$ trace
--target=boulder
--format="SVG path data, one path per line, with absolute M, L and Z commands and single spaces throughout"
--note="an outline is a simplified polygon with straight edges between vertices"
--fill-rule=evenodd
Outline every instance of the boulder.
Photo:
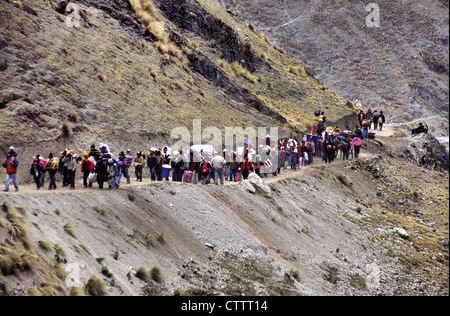
M 401 228 L 394 228 L 394 230 L 400 237 L 404 239 L 408 239 L 409 237 L 409 235 L 405 229 Z
M 254 194 L 256 193 L 256 189 L 248 180 L 244 180 L 240 182 L 237 187 L 242 190 L 250 193 Z
M 263 180 L 255 173 L 250 173 L 249 177 L 248 175 L 248 180 L 253 186 L 256 190 L 256 191 L 266 197 L 272 197 L 272 192 L 269 186 L 263 182 Z
M 406 145 L 403 151 L 406 157 L 411 160 L 428 169 L 434 170 L 448 174 L 449 172 L 449 153 L 444 146 L 442 146 L 436 138 L 429 134 L 422 133 L 412 137 L 410 137 L 408 141 L 408 145 Z

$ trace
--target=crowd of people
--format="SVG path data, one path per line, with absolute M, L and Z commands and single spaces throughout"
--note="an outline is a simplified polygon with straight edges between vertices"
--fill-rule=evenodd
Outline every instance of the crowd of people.
M 62 177 L 62 186 L 74 190 L 76 185 L 77 171 L 80 170 L 84 188 L 92 188 L 95 183 L 101 191 L 106 185 L 108 189 L 115 190 L 121 185 L 121 181 L 124 177 L 127 184 L 131 183 L 130 168 L 133 167 L 136 181 L 142 181 L 144 170 L 147 166 L 151 181 L 167 181 L 209 184 L 213 180 L 215 184 L 224 184 L 224 181 L 240 181 L 248 178 L 250 173 L 254 172 L 261 177 L 266 177 L 270 175 L 277 177 L 281 172 L 290 169 L 295 171 L 313 163 L 314 159 L 321 159 L 326 163 L 330 163 L 337 159 L 358 158 L 363 139 L 367 137 L 358 125 L 352 132 L 349 128 L 341 129 L 326 126 L 326 118 L 323 112 L 316 112 L 312 133 L 299 141 L 294 138 L 279 139 L 274 145 L 267 134 L 266 144 L 260 145 L 259 151 L 252 147 L 251 143 L 244 143 L 244 148 L 242 152 L 224 150 L 213 153 L 205 153 L 191 149 L 187 152 L 173 150 L 168 146 L 161 148 L 151 147 L 148 152 L 138 151 L 133 155 L 130 150 L 113 155 L 107 144 L 100 144 L 98 148 L 93 144 L 89 150 L 80 155 L 71 150 L 64 149 L 57 158 L 51 153 L 45 158 L 40 155 L 36 155 L 31 163 L 30 173 L 38 190 L 44 187 L 44 181 L 48 173 L 48 190 L 53 190 L 58 188 L 55 178 L 59 172 Z M 11 147 L 3 164 L 7 174 L 4 192 L 8 192 L 12 180 L 16 191 L 20 190 L 17 178 L 18 160 L 15 148 Z
M 369 109 L 368 110 L 365 114 L 363 110 L 360 110 L 360 114 L 359 112 L 358 117 L 360 128 L 362 128 L 364 138 L 369 138 L 369 130 L 372 129 L 382 131 L 383 126 L 386 121 L 385 114 L 384 116 L 383 111 L 378 112 L 376 109 L 372 112 L 372 111 L 373 110 Z

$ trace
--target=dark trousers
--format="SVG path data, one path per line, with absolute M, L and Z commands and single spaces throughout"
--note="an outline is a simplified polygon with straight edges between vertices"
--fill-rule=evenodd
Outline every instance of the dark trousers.
M 49 170 L 49 189 L 54 189 L 58 188 L 56 187 L 55 176 L 57 171 L 55 170 Z
M 69 170 L 66 169 L 68 168 L 65 168 L 63 174 L 63 182 L 62 186 L 64 187 L 70 184 L 70 174 Z
M 143 167 L 135 167 L 135 175 L 137 179 L 137 181 L 142 181 L 142 175 Z
M 33 177 L 36 184 L 37 189 L 40 189 L 41 185 L 41 173 L 37 174 L 37 175 L 34 173 L 33 172 Z
M 330 151 L 326 151 L 325 154 L 325 163 L 331 163 L 333 161 L 335 154 L 336 153 L 332 150 Z
M 103 190 L 103 186 L 105 179 L 105 174 L 103 173 L 98 173 L 97 176 L 97 182 L 99 186 L 99 189 Z
M 74 189 L 75 189 L 75 180 L 76 170 L 72 171 L 71 169 L 69 172 L 69 183 L 71 188 Z
M 360 151 L 360 146 L 354 146 L 354 150 L 355 158 L 358 158 Z
M 88 180 L 90 172 L 87 170 L 86 169 L 83 173 L 83 184 L 86 188 L 87 186 L 92 187 L 92 182 L 91 184 Z

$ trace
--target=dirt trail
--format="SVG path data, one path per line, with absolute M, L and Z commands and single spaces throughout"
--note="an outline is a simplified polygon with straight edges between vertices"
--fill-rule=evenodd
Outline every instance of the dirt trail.
M 73 193 L 84 193 L 91 192 L 94 190 L 98 191 L 98 185 L 95 183 L 92 188 L 84 188 L 83 185 L 82 179 L 79 178 L 79 169 L 77 172 L 77 178 L 74 191 L 67 187 L 62 187 L 60 181 L 57 181 L 57 190 L 48 190 L 48 175 L 46 175 L 44 187 L 37 191 L 35 184 L 31 181 L 25 184 L 19 184 L 19 193 L 34 194 L 50 194 Z M 271 183 L 285 179 L 295 177 L 303 173 L 308 168 L 313 166 L 324 165 L 320 157 L 314 157 L 314 161 L 312 165 L 304 166 L 296 171 L 292 170 L 289 166 L 286 171 L 282 170 L 280 174 L 275 177 L 271 174 L 268 175 L 262 178 L 265 183 Z M 120 189 L 125 189 L 129 187 L 140 186 L 145 186 L 154 182 L 148 178 L 144 178 L 141 183 L 132 178 L 135 176 L 133 170 L 130 170 L 131 184 L 125 184 L 126 179 L 122 178 Z M 386 138 L 392 135 L 393 131 L 389 126 L 385 126 L 382 131 L 376 131 L 376 137 Z M 374 155 L 368 151 L 362 150 L 360 154 L 360 158 L 366 158 L 371 157 Z M 1 192 L 1 194 L 15 194 L 13 183 L 10 183 L 10 192 Z M 236 185 L 237 182 L 225 181 L 225 185 Z M 341 163 L 342 159 L 338 158 L 331 164 Z M 110 191 L 106 183 L 105 184 L 104 191 Z M 144 171 L 144 176 L 148 175 L 148 170 L 147 167 Z M 209 185 L 214 185 L 214 181 L 213 179 Z M 178 181 L 173 183 L 178 184 Z

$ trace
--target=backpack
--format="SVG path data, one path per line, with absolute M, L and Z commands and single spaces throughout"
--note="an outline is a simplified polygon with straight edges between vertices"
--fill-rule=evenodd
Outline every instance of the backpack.
M 369 127 L 370 125 L 370 120 L 368 119 L 364 119 L 362 122 L 362 126 L 365 127 Z
M 346 150 L 350 147 L 348 142 L 345 140 L 341 142 L 341 148 L 344 150 Z
M 381 116 L 380 116 L 378 120 L 378 124 L 383 124 L 383 120 Z
M 132 163 L 133 157 L 129 155 L 126 155 L 124 161 L 124 162 L 128 168 Z
M 208 173 L 209 171 L 209 170 L 208 166 L 206 162 L 204 162 L 202 166 L 202 172 L 204 173 Z

